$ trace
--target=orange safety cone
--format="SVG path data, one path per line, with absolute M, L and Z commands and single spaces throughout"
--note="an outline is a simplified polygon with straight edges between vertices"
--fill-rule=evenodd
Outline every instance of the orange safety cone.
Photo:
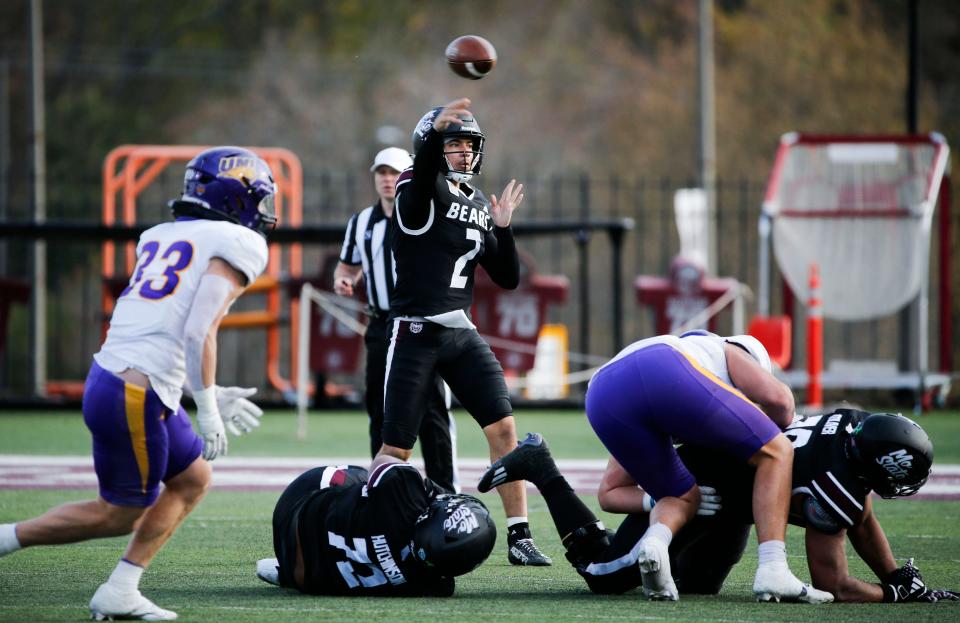
M 808 373 L 807 402 L 809 406 L 820 407 L 823 403 L 821 376 L 823 364 L 823 329 L 822 302 L 820 296 L 820 286 L 819 267 L 815 263 L 810 266 L 808 311 L 807 318 L 807 363 Z

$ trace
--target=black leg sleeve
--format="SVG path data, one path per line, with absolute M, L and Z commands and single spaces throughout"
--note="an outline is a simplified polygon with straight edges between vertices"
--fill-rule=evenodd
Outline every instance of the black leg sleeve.
M 419 438 L 427 476 L 436 484 L 449 491 L 455 491 L 455 487 L 453 434 L 451 428 L 450 413 L 447 407 L 446 388 L 438 374 L 425 402 L 425 412 L 420 431 Z
M 692 594 L 718 594 L 726 578 L 734 565 L 742 558 L 751 528 L 749 524 L 737 523 L 706 517 L 696 517 L 677 534 L 670 546 L 672 570 L 679 593 Z
M 365 403 L 369 421 L 369 429 L 371 456 L 376 456 L 382 444 L 382 434 L 384 407 L 384 385 L 387 350 L 389 346 L 386 327 L 388 322 L 385 317 L 377 317 L 370 320 L 365 338 L 366 353 L 365 392 Z

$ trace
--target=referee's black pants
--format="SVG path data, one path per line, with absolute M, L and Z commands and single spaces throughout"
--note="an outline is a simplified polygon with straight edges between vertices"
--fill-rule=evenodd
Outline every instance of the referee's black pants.
M 427 477 L 436 484 L 450 491 L 454 491 L 456 480 L 452 431 L 453 422 L 448 407 L 447 390 L 438 373 L 424 401 L 424 415 L 420 427 L 419 436 Z M 384 416 L 384 390 L 387 353 L 390 343 L 388 314 L 383 313 L 371 318 L 365 335 L 366 357 L 366 406 L 369 418 L 369 425 L 371 456 L 376 456 L 382 445 L 382 431 Z

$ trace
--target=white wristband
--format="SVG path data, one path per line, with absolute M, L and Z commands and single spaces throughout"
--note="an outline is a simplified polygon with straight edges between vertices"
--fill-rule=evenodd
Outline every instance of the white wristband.
M 219 411 L 216 399 L 216 385 L 211 385 L 210 387 L 193 391 L 193 399 L 197 406 L 197 410 L 198 414 L 218 414 Z
M 657 501 L 651 496 L 648 493 L 644 492 L 642 500 L 642 510 L 645 512 L 651 512 Z

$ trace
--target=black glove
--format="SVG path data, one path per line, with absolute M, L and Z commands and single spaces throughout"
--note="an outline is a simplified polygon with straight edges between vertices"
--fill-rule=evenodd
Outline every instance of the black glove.
M 913 563 L 912 557 L 905 565 L 890 573 L 881 586 L 883 590 L 883 601 L 900 603 L 919 602 L 933 603 L 938 601 L 938 596 L 925 586 L 919 570 Z
M 937 601 L 960 601 L 960 593 L 953 591 L 945 589 L 931 589 L 930 592 L 932 595 L 936 597 Z

